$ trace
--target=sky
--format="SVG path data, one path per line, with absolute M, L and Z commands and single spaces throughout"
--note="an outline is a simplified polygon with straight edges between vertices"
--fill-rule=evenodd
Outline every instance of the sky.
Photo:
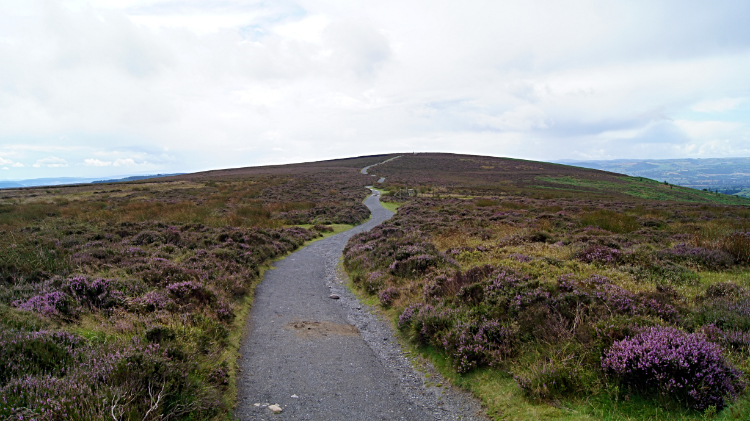
M 750 1 L 658 0 L 568 1 L 510 0 L 483 1 L 403 0 L 352 1 L 126 0 L 108 1 L 0 0 L 0 180 L 69 176 L 88 177 L 181 172 L 310 161 L 392 152 L 432 151 L 501 156 L 548 161 L 637 158 L 654 159 L 750 156 Z

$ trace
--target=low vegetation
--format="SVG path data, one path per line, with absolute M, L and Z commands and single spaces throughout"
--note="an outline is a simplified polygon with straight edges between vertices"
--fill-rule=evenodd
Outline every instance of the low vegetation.
M 687 197 L 678 191 L 669 201 L 646 200 L 626 193 L 607 196 L 601 191 L 550 198 L 531 189 L 529 194 L 486 195 L 486 191 L 518 191 L 525 175 L 518 175 L 518 183 L 459 183 L 454 172 L 445 175 L 435 166 L 429 182 L 412 175 L 406 182 L 399 179 L 400 170 L 391 172 L 388 182 L 411 187 L 444 185 L 452 187 L 431 195 L 429 189 L 417 197 L 383 197 L 401 204 L 394 219 L 352 238 L 345 250 L 344 264 L 356 289 L 377 299 L 407 341 L 434 361 L 452 381 L 476 393 L 498 419 L 564 418 L 577 419 L 745 419 L 750 411 L 747 385 L 750 362 L 750 211 L 744 206 L 730 206 L 706 196 Z
M 363 186 L 370 178 L 357 173 L 363 164 L 355 161 L 350 168 L 337 163 L 226 171 L 178 177 L 156 182 L 58 187 L 39 189 L 5 190 L 0 193 L 0 389 L 0 419 L 79 420 L 231 419 L 234 397 L 236 351 L 253 290 L 269 262 L 336 228 L 359 223 L 370 215 L 361 202 L 367 193 Z
M 352 238 L 345 251 L 344 264 L 358 290 L 380 303 L 409 344 L 433 360 L 450 380 L 478 395 L 496 419 L 562 418 L 580 419 L 745 419 L 750 411 L 748 376 L 750 365 L 750 215 L 747 200 L 595 171 L 519 160 L 440 154 L 408 155 L 373 168 L 378 177 L 386 177 L 383 200 L 398 213 L 391 221 Z M 237 347 L 254 288 L 269 263 L 303 244 L 368 219 L 362 200 L 377 177 L 359 174 L 361 168 L 388 159 L 391 155 L 294 165 L 227 170 L 128 183 L 0 190 L 0 417 L 5 419 L 230 420 L 235 396 Z M 412 189 L 416 196 L 391 196 Z

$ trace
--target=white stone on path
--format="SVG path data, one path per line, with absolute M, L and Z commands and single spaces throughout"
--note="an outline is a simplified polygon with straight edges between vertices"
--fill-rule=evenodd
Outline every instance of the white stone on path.
M 274 413 L 280 413 L 284 410 L 277 404 L 272 404 L 274 405 L 269 405 L 268 408 L 270 410 Z

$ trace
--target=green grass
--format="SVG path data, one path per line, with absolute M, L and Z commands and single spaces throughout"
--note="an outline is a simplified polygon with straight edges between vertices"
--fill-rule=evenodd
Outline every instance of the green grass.
M 396 213 L 398 208 L 402 205 L 402 203 L 390 202 L 386 202 L 380 201 L 381 206 L 390 211 Z M 380 193 L 381 197 L 386 196 L 389 192 L 390 191 L 372 188 L 373 191 L 377 191 Z
M 750 201 L 737 195 L 730 195 L 718 194 L 694 189 L 661 183 L 650 179 L 626 176 L 620 177 L 618 182 L 584 179 L 566 176 L 567 177 L 537 177 L 537 179 L 546 182 L 566 186 L 580 187 L 604 193 L 619 192 L 631 196 L 649 200 L 677 200 L 687 202 L 705 202 L 735 205 L 750 205 Z M 563 190 L 567 190 L 579 192 L 585 192 L 581 190 L 559 188 Z M 554 189 L 554 187 L 544 186 L 535 186 L 545 188 Z
M 479 397 L 488 415 L 496 420 L 576 420 L 646 421 L 739 420 L 747 420 L 750 413 L 750 397 L 741 398 L 716 415 L 671 407 L 667 409 L 652 400 L 622 392 L 616 393 L 616 400 L 608 393 L 582 397 L 578 399 L 562 400 L 551 402 L 532 402 L 524 396 L 510 373 L 498 369 L 488 368 L 478 369 L 464 375 L 456 374 L 449 360 L 445 355 L 431 347 L 416 347 L 410 344 L 402 337 L 402 343 L 409 353 L 416 356 L 411 359 L 415 365 L 424 364 L 420 359 L 427 361 L 450 383 Z
M 319 237 L 304 244 L 306 245 L 313 242 L 335 235 L 348 230 L 354 227 L 354 225 L 346 224 L 329 224 L 328 226 L 333 228 L 333 232 L 323 232 L 321 237 Z M 300 224 L 295 226 L 307 229 L 312 229 L 314 225 L 312 224 Z
M 386 209 L 390 211 L 395 213 L 400 206 L 402 205 L 401 203 L 389 202 L 381 202 L 381 205 Z

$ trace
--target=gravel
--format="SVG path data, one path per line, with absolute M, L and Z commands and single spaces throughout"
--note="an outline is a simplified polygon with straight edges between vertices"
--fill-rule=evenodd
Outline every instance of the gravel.
M 313 243 L 276 263 L 275 269 L 269 270 L 258 288 L 247 327 L 247 334 L 240 347 L 238 390 L 238 405 L 234 415 L 241 420 L 486 420 L 479 403 L 466 393 L 451 387 L 429 364 L 419 358 L 411 359 L 403 352 L 389 324 L 360 302 L 345 286 L 346 277 L 339 265 L 341 254 L 349 238 L 359 232 L 368 230 L 391 217 L 392 213 L 380 206 L 378 196 L 374 194 L 364 201 L 373 214 L 369 221 L 348 231 Z M 268 408 L 274 403 L 284 411 L 275 413 Z

